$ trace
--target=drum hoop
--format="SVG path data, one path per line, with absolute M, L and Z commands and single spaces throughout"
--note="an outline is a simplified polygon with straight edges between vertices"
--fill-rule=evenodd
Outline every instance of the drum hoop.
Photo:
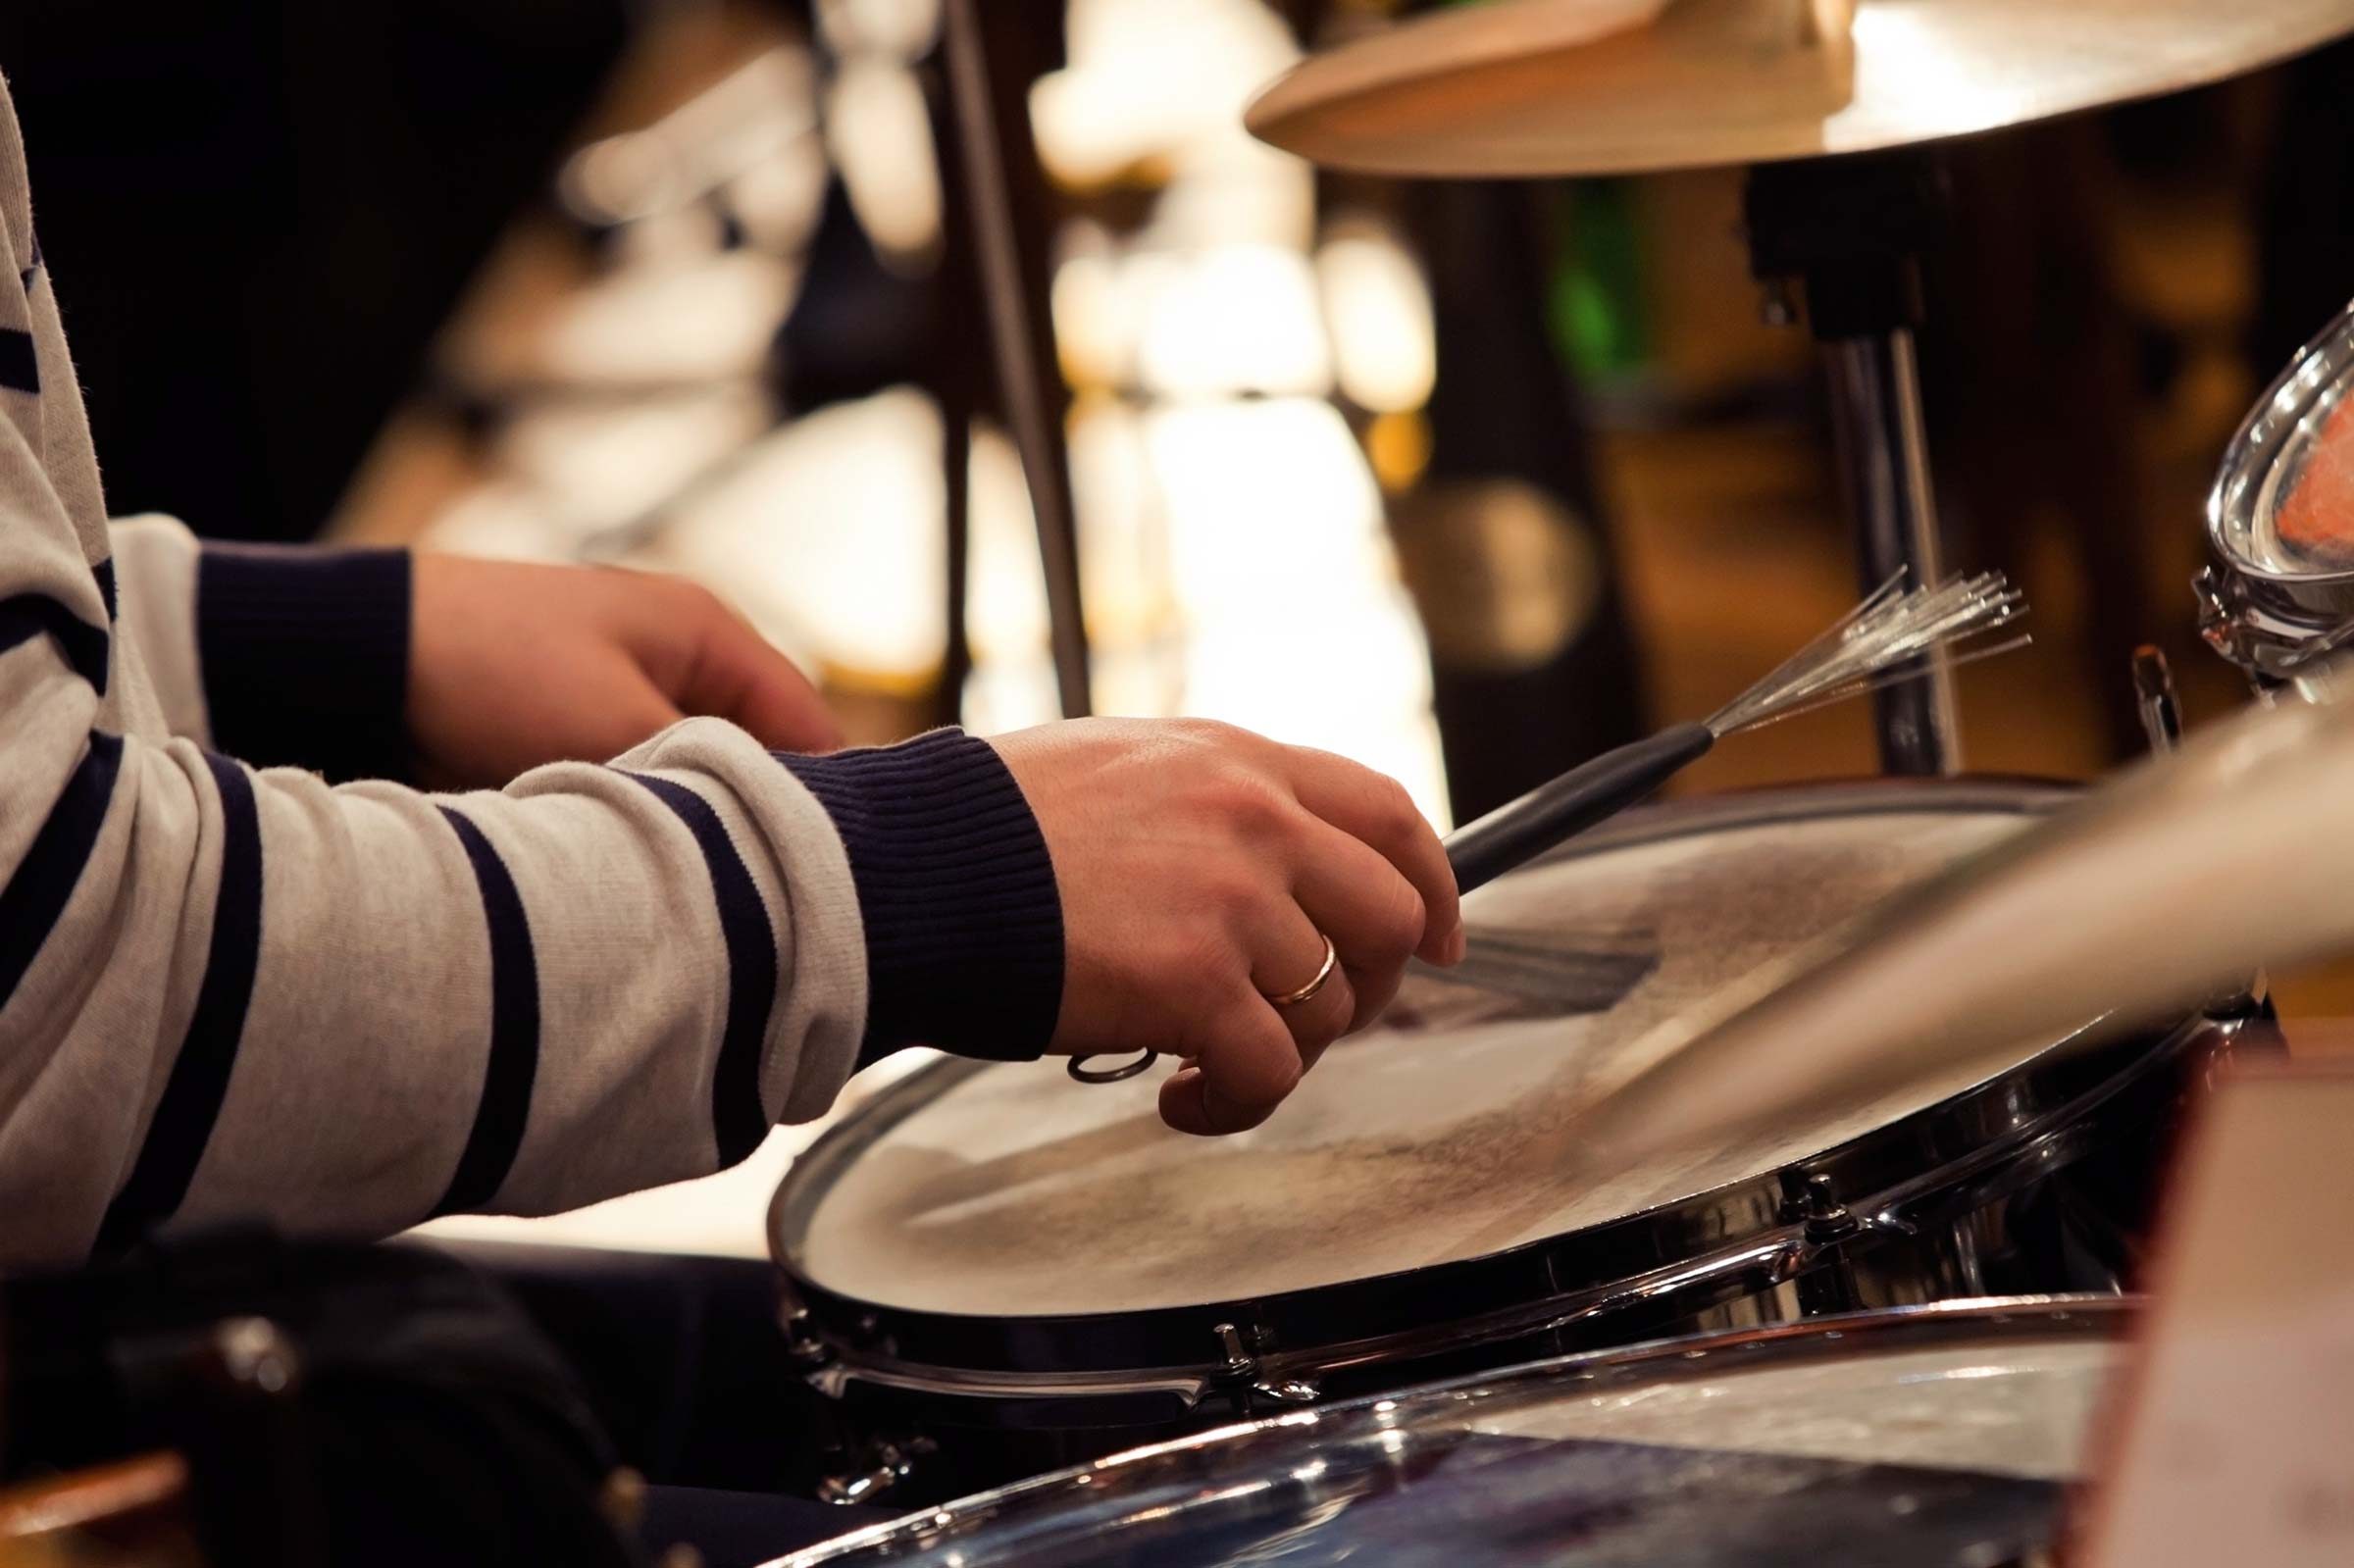
M 2061 1138 L 2156 1069 L 2230 1024 L 2196 1016 L 2158 1037 L 2143 1035 L 2072 1058 L 2044 1051 L 1919 1110 L 1781 1167 L 1575 1230 L 1475 1257 L 1257 1297 L 1100 1313 L 990 1315 L 873 1303 L 830 1290 L 811 1277 L 792 1244 L 839 1172 L 909 1116 L 993 1063 L 951 1059 L 910 1074 L 816 1140 L 788 1173 L 772 1200 L 768 1235 L 793 1310 L 826 1353 L 820 1385 L 847 1380 L 943 1394 L 1069 1396 L 1153 1390 L 1192 1403 L 1236 1376 L 1234 1360 L 1218 1356 L 1217 1328 L 1231 1324 L 1250 1349 L 1250 1379 L 1404 1356 L 1558 1326 L 1674 1293 L 1719 1286 L 1726 1296 L 1774 1285 L 1800 1240 L 1798 1226 L 1776 1211 L 1785 1176 L 1792 1169 L 1867 1170 L 1906 1146 L 1946 1151 L 1846 1194 L 1859 1211 L 1888 1214 L 1932 1198 L 1964 1174 L 2038 1139 Z M 1875 780 L 1747 792 L 1647 807 L 1556 852 L 1549 861 L 1783 821 L 1876 815 L 2045 812 L 2073 797 L 2073 789 L 2042 781 Z M 1397 1296 L 1478 1301 L 1472 1311 L 1401 1312 Z M 1972 1111 L 1999 1110 L 1997 1130 L 1973 1126 Z M 1599 1255 L 1605 1267 L 1564 1267 L 1576 1253 Z M 1375 1328 L 1332 1333 L 1329 1326 L 1370 1320 Z
M 1494 1398 L 1548 1380 L 1587 1385 L 1597 1393 L 1636 1385 L 1662 1387 L 1720 1375 L 1726 1356 L 1748 1363 L 1792 1365 L 1856 1356 L 2027 1340 L 2122 1340 L 2147 1305 L 2138 1295 L 2033 1295 L 1954 1299 L 1641 1342 L 1533 1361 L 1386 1394 L 1370 1394 L 1332 1406 L 1227 1425 L 1138 1447 L 1007 1485 L 850 1534 L 779 1560 L 769 1568 L 803 1568 L 888 1549 L 893 1556 L 968 1536 L 1012 1511 L 1031 1511 L 1075 1489 L 1158 1460 L 1215 1449 L 1228 1470 L 1255 1447 L 1283 1444 L 1299 1429 L 1313 1427 L 1331 1442 L 1345 1440 L 1355 1428 L 1409 1429 L 1420 1411 Z

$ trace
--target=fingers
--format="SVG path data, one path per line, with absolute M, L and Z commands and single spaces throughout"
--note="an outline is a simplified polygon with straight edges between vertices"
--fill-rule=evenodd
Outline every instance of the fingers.
M 690 688 L 676 694 L 686 710 L 729 719 L 774 750 L 824 751 L 841 747 L 843 733 L 815 687 L 800 671 L 741 619 L 723 609 L 709 624 L 699 654 L 690 668 Z
M 1263 1123 L 1294 1087 L 1305 1068 L 1285 1023 L 1262 997 L 1236 989 L 1225 994 L 1203 1015 L 1184 1054 L 1194 1059 L 1162 1084 L 1158 1104 L 1163 1121 L 1174 1130 L 1203 1137 L 1242 1132 Z
M 1379 852 L 1418 893 L 1424 916 L 1413 949 L 1430 962 L 1447 963 L 1455 959 L 1460 917 L 1455 876 L 1437 835 L 1397 782 L 1337 756 L 1305 748 L 1283 748 L 1284 766 L 1299 801 L 1319 819 Z
M 1314 983 L 1326 960 L 1325 935 L 1307 913 L 1288 901 L 1252 939 L 1252 984 L 1283 1022 L 1299 1054 L 1303 1071 L 1312 1066 L 1325 1047 L 1353 1028 L 1357 1006 L 1351 975 L 1338 960 L 1311 996 L 1294 1003 L 1276 1004 L 1271 998 L 1292 994 Z
M 1294 890 L 1307 918 L 1333 940 L 1351 980 L 1353 1011 L 1340 1033 L 1351 1033 L 1372 1022 L 1395 994 L 1407 959 L 1420 943 L 1427 921 L 1422 895 L 1387 858 L 1360 840 L 1319 819 L 1310 818 L 1304 836 L 1303 857 L 1294 879 Z

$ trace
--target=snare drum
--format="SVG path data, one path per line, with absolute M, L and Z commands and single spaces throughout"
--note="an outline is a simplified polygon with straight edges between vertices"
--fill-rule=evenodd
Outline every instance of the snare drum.
M 896 1481 L 893 1502 L 937 1499 L 1243 1414 L 1350 1397 L 1546 1355 L 1814 1314 L 1986 1294 L 2120 1290 L 2128 1278 L 2160 1147 L 2182 1092 L 2247 1021 L 2229 1012 L 2086 1052 L 2021 1051 L 2017 1068 L 1987 1081 L 1927 1081 L 1876 1103 L 1833 1105 L 1771 1138 L 1566 1182 L 1541 1154 L 1576 1107 L 1582 1077 L 1648 1031 L 2069 797 L 2059 788 L 1960 782 L 1887 781 L 1677 803 L 1634 813 L 1466 899 L 1471 957 L 1452 980 L 1411 979 L 1384 1022 L 1336 1047 L 1261 1129 L 1221 1139 L 1193 1139 L 1160 1126 L 1151 1078 L 1107 1087 L 1074 1085 L 1055 1063 L 943 1063 L 910 1076 L 849 1115 L 794 1164 L 769 1217 L 795 1340 L 847 1438 L 839 1495 L 865 1495 Z M 1594 996 L 1594 977 L 1616 974 L 1624 993 Z
M 1983 1568 L 2050 1560 L 2070 1486 L 2083 1475 L 2135 1308 L 2128 1300 L 2049 1298 L 1921 1307 L 1590 1354 L 1321 1412 L 1305 1412 L 1128 1453 L 875 1528 L 787 1559 L 779 1568 L 888 1561 L 974 1568 L 1275 1562 L 1294 1568 L 1348 1564 L 1605 1568 L 1672 1563 L 1701 1568 L 1837 1562 L 1848 1568 Z

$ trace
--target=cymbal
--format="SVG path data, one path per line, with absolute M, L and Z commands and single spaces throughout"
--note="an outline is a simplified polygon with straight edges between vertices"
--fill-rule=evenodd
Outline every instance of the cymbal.
M 2198 731 L 2175 752 L 2135 763 L 2063 810 L 1875 907 L 1846 928 L 1773 961 L 1621 1049 L 1605 1078 L 1589 1084 L 1583 1115 L 1561 1125 L 1561 1158 L 1583 1149 L 1599 1169 L 1624 1169 L 1656 1149 L 1717 1146 L 1799 1114 L 1935 1073 L 1968 1075 L 2016 1061 L 2022 1042 L 2058 1041 L 2055 1053 L 2096 1045 L 2243 991 L 2260 973 L 2353 953 L 2354 807 L 2343 785 L 2354 764 L 2354 658 L 2301 676 L 2296 699 L 2252 709 Z
M 1779 161 L 1939 141 L 2216 81 L 2293 56 L 2354 29 L 2354 0 L 1495 0 L 1418 18 L 1307 59 L 1265 89 L 1246 113 L 1253 133 L 1320 164 L 1377 174 L 1477 177 L 1619 174 Z

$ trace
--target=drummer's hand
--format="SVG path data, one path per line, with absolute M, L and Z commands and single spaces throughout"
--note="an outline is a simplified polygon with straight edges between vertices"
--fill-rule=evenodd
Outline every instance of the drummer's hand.
M 1063 901 L 1067 967 L 1052 1051 L 1071 1054 L 1152 1049 L 1190 1059 L 1160 1088 L 1160 1114 L 1173 1129 L 1198 1134 L 1237 1132 L 1262 1123 L 1331 1040 L 1371 1021 L 1393 997 L 1408 954 L 1451 965 L 1464 948 L 1454 877 L 1437 836 L 1396 782 L 1329 753 L 1282 745 L 1229 726 L 1197 721 L 1088 720 L 1045 726 L 995 739 L 1043 829 Z M 1279 1010 L 1265 998 L 1305 987 L 1321 968 L 1328 935 L 1341 963 L 1312 1000 Z
M 842 742 L 835 722 L 807 679 L 710 591 L 684 579 L 617 569 L 517 564 L 420 552 L 413 561 L 412 628 L 407 715 L 424 781 L 439 786 L 499 785 L 536 765 L 566 760 L 603 762 L 687 716 L 715 716 L 736 722 L 773 750 L 828 750 Z

